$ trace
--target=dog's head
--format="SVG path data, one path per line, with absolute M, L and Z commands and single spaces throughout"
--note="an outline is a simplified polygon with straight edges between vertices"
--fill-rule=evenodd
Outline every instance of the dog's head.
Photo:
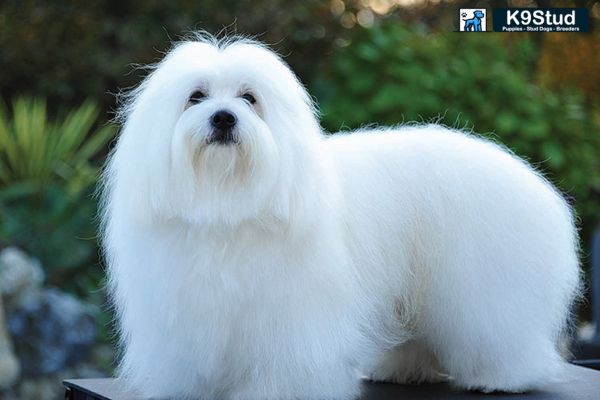
M 474 10 L 474 17 L 478 19 L 480 19 L 484 17 L 484 13 L 480 10 L 476 10 L 475 12 Z
M 290 195 L 304 158 L 309 157 L 311 144 L 318 140 L 319 128 L 310 98 L 295 76 L 279 57 L 262 45 L 246 40 L 223 42 L 201 39 L 178 44 L 132 94 L 122 113 L 124 127 L 108 170 L 111 197 L 121 196 L 120 201 L 135 201 L 145 212 L 162 217 L 178 217 L 193 222 L 235 222 L 267 212 L 276 217 L 285 215 L 289 210 Z

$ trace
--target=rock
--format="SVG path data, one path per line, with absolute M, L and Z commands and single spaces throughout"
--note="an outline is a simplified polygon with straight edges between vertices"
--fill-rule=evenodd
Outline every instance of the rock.
M 31 379 L 26 379 L 21 382 L 18 389 L 18 398 L 22 400 L 47 399 L 60 399 L 64 398 L 64 388 L 62 385 L 60 380 L 53 376 L 51 377 L 47 377 Z
M 582 341 L 587 341 L 589 342 L 593 340 L 595 336 L 597 330 L 596 328 L 596 324 L 592 322 L 589 322 L 581 324 L 577 330 L 577 338 Z
M 2 298 L 0 295 L 0 390 L 7 389 L 15 383 L 20 374 L 20 366 L 16 356 L 13 352 L 12 343 L 7 331 L 5 322 Z
M 21 380 L 9 389 L 4 391 L 0 390 L 0 400 L 37 400 L 41 399 L 48 400 L 57 400 L 64 399 L 64 388 L 61 382 L 66 379 L 89 378 L 106 378 L 111 376 L 110 371 L 100 369 L 92 364 L 86 363 L 82 363 L 70 368 L 64 369 L 55 374 L 32 378 L 26 378 Z
M 24 377 L 35 377 L 54 373 L 86 359 L 95 342 L 96 336 L 96 327 L 93 315 L 89 307 L 74 297 L 55 288 L 49 288 L 33 292 L 22 299 L 17 307 L 10 310 L 7 320 L 8 328 L 13 337 L 15 347 L 20 359 Z
M 32 289 L 41 287 L 44 280 L 44 273 L 39 261 L 26 255 L 26 254 L 16 247 L 7 247 L 0 252 L 0 296 L 10 299 Z

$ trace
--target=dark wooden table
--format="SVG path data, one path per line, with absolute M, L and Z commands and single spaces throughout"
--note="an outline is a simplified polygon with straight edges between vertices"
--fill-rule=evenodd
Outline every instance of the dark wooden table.
M 490 400 L 543 400 L 600 400 L 600 371 L 576 366 L 570 366 L 571 378 L 567 382 L 549 384 L 542 390 L 535 391 L 525 394 L 506 394 L 502 393 L 486 394 L 475 392 L 458 391 L 445 384 L 401 385 L 365 382 L 362 400 L 407 400 L 416 399 L 431 400 L 435 399 Z M 144 400 L 143 398 L 132 393 L 125 391 L 118 379 L 73 379 L 63 381 L 66 391 L 66 400 Z

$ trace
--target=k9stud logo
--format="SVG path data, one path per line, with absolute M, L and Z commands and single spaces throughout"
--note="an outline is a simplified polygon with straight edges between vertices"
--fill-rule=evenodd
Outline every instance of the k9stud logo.
M 493 29 L 497 32 L 587 32 L 589 29 L 589 10 L 584 8 L 498 8 L 493 10 Z
M 486 23 L 486 19 L 487 9 L 459 9 L 459 24 L 461 32 L 466 31 L 478 32 L 485 31 L 487 27 Z

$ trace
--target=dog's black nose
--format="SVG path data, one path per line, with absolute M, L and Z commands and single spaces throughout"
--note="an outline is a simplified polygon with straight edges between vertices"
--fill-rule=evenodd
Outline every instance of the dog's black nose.
M 226 110 L 219 110 L 212 115 L 211 120 L 211 125 L 216 129 L 224 131 L 228 131 L 232 129 L 235 125 L 237 121 L 236 116 L 230 112 Z

